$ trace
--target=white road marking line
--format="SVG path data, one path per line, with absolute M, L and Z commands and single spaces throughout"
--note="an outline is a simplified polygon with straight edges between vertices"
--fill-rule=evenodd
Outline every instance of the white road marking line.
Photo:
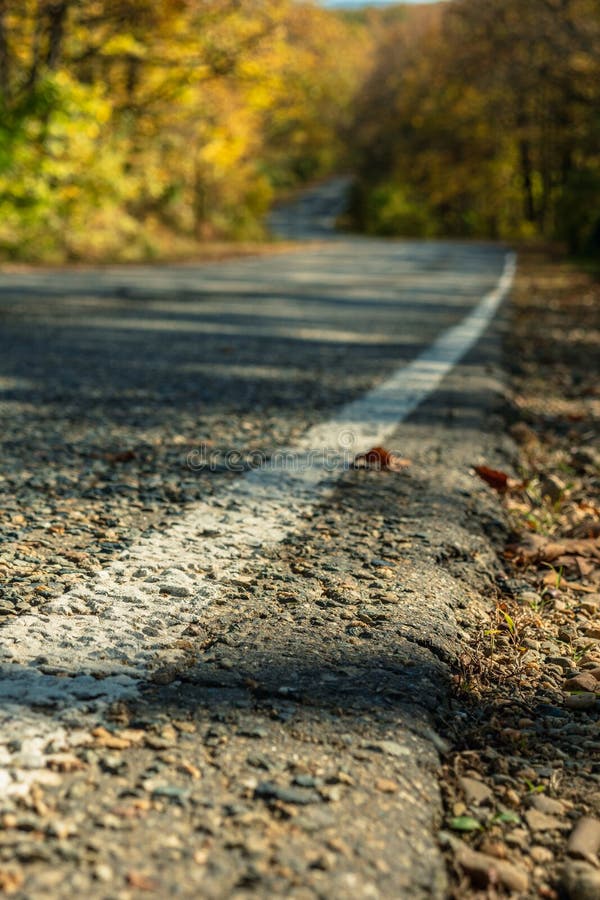
M 399 424 L 425 400 L 482 335 L 512 285 L 517 260 L 513 253 L 507 255 L 500 282 L 459 324 L 446 331 L 418 357 L 362 397 L 346 405 L 328 422 L 311 427 L 294 448 L 281 452 L 275 460 L 231 482 L 206 501 L 196 505 L 172 527 L 141 540 L 96 578 L 49 603 L 44 614 L 22 616 L 8 621 L 2 630 L 0 690 L 0 766 L 11 758 L 6 748 L 19 721 L 19 734 L 26 734 L 36 753 L 52 733 L 59 744 L 68 740 L 57 724 L 62 717 L 72 722 L 77 707 L 133 695 L 160 658 L 165 660 L 185 625 L 196 620 L 199 612 L 218 597 L 223 587 L 265 546 L 276 544 L 302 527 L 303 517 L 331 491 L 343 468 L 343 454 L 350 450 L 352 456 L 387 440 Z M 53 720 L 23 707 L 31 704 L 53 708 Z M 12 785 L 13 793 L 32 780 L 21 775 L 19 782 Z M 9 783 L 0 768 L 0 785 Z

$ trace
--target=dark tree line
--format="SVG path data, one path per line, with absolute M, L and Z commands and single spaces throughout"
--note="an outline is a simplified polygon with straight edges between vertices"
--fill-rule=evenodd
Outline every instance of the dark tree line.
M 382 42 L 377 64 L 359 102 L 355 127 L 362 184 L 358 207 L 363 225 L 373 231 L 431 234 L 444 233 L 498 237 L 539 235 L 567 240 L 572 250 L 581 251 L 600 246 L 600 3 L 596 0 L 457 0 L 431 9 L 426 18 L 414 15 L 396 27 Z

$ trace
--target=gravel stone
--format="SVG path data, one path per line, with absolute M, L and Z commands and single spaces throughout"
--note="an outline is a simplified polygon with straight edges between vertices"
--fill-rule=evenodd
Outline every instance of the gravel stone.
M 465 796 L 467 804 L 476 806 L 492 804 L 494 795 L 492 790 L 482 782 L 473 778 L 466 777 L 462 777 L 458 780 L 461 788 Z
M 596 900 L 600 895 L 600 869 L 596 868 L 585 862 L 573 860 L 568 860 L 564 867 L 562 878 L 562 886 L 567 900 Z
M 600 819 L 588 816 L 580 819 L 569 838 L 567 846 L 567 852 L 569 856 L 573 858 L 586 860 L 595 866 L 600 867 L 600 861 L 598 858 L 598 853 L 600 849 Z
M 465 845 L 458 849 L 456 856 L 457 861 L 469 877 L 474 887 L 484 889 L 498 881 L 505 889 L 525 895 L 529 887 L 529 876 L 525 870 L 506 861 L 474 851 Z

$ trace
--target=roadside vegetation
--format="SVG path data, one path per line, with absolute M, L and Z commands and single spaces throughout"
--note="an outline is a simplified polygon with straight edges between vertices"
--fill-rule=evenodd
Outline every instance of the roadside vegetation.
M 600 283 L 547 250 L 523 251 L 506 329 L 506 358 L 509 362 L 510 394 L 506 426 L 519 448 L 510 474 L 481 467 L 480 474 L 497 493 L 510 528 L 495 600 L 472 637 L 455 678 L 457 702 L 463 712 L 455 738 L 456 751 L 445 767 L 443 781 L 447 813 L 447 835 L 456 898 L 488 895 L 495 887 L 510 893 L 518 885 L 519 896 L 584 898 L 600 896 L 600 876 L 596 857 L 600 832 L 600 792 L 598 788 L 598 699 L 600 695 L 600 391 L 596 374 L 600 331 Z M 581 836 L 595 848 L 582 853 Z
M 457 0 L 416 9 L 412 16 L 390 21 L 377 48 L 375 64 L 358 99 L 352 138 L 356 146 L 360 181 L 355 202 L 356 221 L 367 232 L 380 235 L 451 236 L 514 239 L 548 238 L 563 241 L 573 253 L 600 252 L 600 8 L 595 0 Z
M 358 174 L 349 226 L 377 235 L 429 237 L 450 236 L 519 240 L 543 237 L 561 240 L 572 253 L 589 255 L 600 248 L 600 12 L 596 0 L 473 0 L 330 11 L 308 0 L 169 0 L 163 4 L 141 0 L 8 0 L 0 5 L 0 256 L 6 259 L 47 261 L 156 258 L 194 254 L 213 240 L 264 241 L 264 216 L 275 199 L 306 183 L 343 170 Z

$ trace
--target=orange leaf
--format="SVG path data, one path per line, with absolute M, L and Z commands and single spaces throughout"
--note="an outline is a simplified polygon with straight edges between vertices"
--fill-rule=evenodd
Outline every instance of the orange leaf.
M 506 473 L 483 465 L 484 466 L 475 466 L 474 470 L 479 477 L 491 487 L 500 492 L 505 492 L 508 488 L 509 477 Z

